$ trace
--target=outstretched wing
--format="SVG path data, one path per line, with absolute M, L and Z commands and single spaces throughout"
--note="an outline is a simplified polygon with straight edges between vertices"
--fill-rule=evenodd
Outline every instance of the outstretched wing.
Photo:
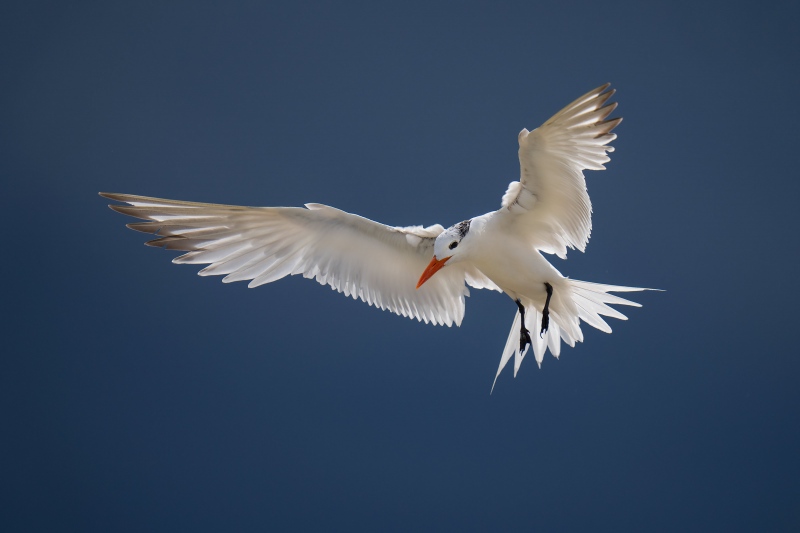
M 532 132 L 524 128 L 519 135 L 519 156 L 521 168 L 521 180 L 510 184 L 501 205 L 516 217 L 515 224 L 537 249 L 565 258 L 568 247 L 583 251 L 591 233 L 591 206 L 582 170 L 603 170 L 610 159 L 606 153 L 614 150 L 607 144 L 617 137 L 610 131 L 621 122 L 621 118 L 605 120 L 616 107 L 616 103 L 604 105 L 615 91 L 607 90 L 610 84 L 605 84 L 577 99 Z
M 419 289 L 415 289 L 418 278 L 432 258 L 434 238 L 443 231 L 442 226 L 397 228 L 388 226 L 322 204 L 306 204 L 306 208 L 278 207 L 247 207 L 176 201 L 123 194 L 99 193 L 104 197 L 129 204 L 108 206 L 117 211 L 146 221 L 128 224 L 129 228 L 158 236 L 147 245 L 188 252 L 172 260 L 177 264 L 209 264 L 199 275 L 225 275 L 223 282 L 250 280 L 249 287 L 255 287 L 291 275 L 300 274 L 382 309 L 435 324 L 460 325 L 465 309 L 465 297 L 469 292 L 465 284 L 465 271 L 455 265 L 440 272 Z

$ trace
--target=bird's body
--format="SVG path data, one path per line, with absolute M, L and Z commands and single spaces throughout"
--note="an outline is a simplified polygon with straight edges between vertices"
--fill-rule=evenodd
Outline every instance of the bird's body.
M 465 285 L 502 291 L 517 303 L 518 311 L 497 374 L 514 355 L 516 372 L 530 344 L 540 365 L 547 347 L 557 358 L 562 340 L 572 346 L 583 339 L 580 320 L 606 332 L 611 331 L 601 315 L 625 319 L 623 315 L 606 304 L 636 305 L 609 292 L 639 291 L 644 289 L 588 283 L 566 278 L 542 256 L 542 251 L 565 258 L 568 247 L 583 250 L 591 232 L 591 208 L 582 171 L 586 169 L 603 169 L 615 135 L 610 132 L 622 119 L 605 120 L 617 104 L 603 105 L 612 94 L 607 84 L 582 96 L 531 133 L 524 129 L 519 135 L 521 180 L 511 183 L 502 199 L 501 208 L 445 229 L 441 226 L 390 227 L 322 204 L 306 204 L 306 208 L 276 207 L 244 207 L 176 201 L 122 194 L 100 193 L 104 196 L 130 205 L 111 205 L 114 210 L 146 221 L 127 226 L 159 237 L 147 244 L 188 252 L 173 261 L 178 263 L 209 264 L 200 275 L 225 275 L 223 282 L 249 280 L 251 288 L 293 274 L 300 274 L 380 308 L 435 324 L 460 325 L 468 290 Z
M 475 231 L 474 251 L 469 254 L 468 259 L 496 285 L 512 299 L 527 298 L 532 300 L 540 311 L 544 305 L 546 294 L 544 283 L 549 281 L 554 287 L 561 285 L 563 278 L 556 268 L 550 263 L 535 248 L 519 245 L 523 240 L 523 236 L 516 232 L 508 216 L 501 211 L 495 211 L 472 219 L 471 233 Z

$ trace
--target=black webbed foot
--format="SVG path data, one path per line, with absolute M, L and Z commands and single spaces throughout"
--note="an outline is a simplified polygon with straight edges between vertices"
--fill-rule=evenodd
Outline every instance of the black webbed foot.
M 519 350 L 521 354 L 524 350 L 526 345 L 532 345 L 532 341 L 531 339 L 529 330 L 523 325 L 521 329 L 520 336 L 520 345 Z
M 520 312 L 521 318 L 520 342 L 519 351 L 521 354 L 524 350 L 526 345 L 532 345 L 532 341 L 531 339 L 529 330 L 525 326 L 525 309 L 519 300 L 515 300 L 518 306 Z
M 544 333 L 546 333 L 549 327 L 549 312 L 545 314 L 543 314 L 540 333 L 540 338 L 542 337 Z
M 546 302 L 545 303 L 542 314 L 542 320 L 540 334 L 540 339 L 544 333 L 547 332 L 549 325 L 549 306 L 553 290 L 552 286 L 549 283 L 545 282 L 545 286 L 547 294 Z

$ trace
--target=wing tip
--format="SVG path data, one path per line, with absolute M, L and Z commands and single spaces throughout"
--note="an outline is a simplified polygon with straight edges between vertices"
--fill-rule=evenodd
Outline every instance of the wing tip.
M 111 204 L 107 206 L 112 210 L 118 213 L 142 220 L 150 220 L 149 218 L 137 212 L 135 207 L 129 205 L 115 204 Z
M 98 195 L 104 198 L 116 201 L 125 202 L 129 203 L 130 198 L 136 198 L 132 195 L 123 193 L 105 192 L 98 192 Z
M 162 226 L 158 226 L 158 229 L 153 229 L 154 225 L 150 222 L 135 222 L 126 224 L 126 228 L 139 232 L 149 234 L 157 234 Z

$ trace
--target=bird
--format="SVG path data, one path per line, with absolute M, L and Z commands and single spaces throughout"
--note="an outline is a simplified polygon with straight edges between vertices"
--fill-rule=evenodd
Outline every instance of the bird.
M 604 170 L 621 118 L 608 118 L 618 105 L 607 101 L 616 93 L 607 82 L 573 101 L 533 131 L 522 129 L 518 136 L 520 179 L 509 184 L 498 209 L 445 228 L 441 225 L 393 227 L 322 204 L 309 203 L 302 207 L 250 207 L 181 201 L 117 193 L 98 193 L 118 203 L 108 206 L 115 211 L 142 221 L 127 224 L 128 228 L 156 236 L 145 244 L 185 253 L 174 258 L 172 263 L 208 265 L 198 272 L 200 276 L 224 275 L 223 282 L 248 281 L 251 289 L 291 275 L 301 275 L 379 308 L 426 323 L 461 326 L 469 287 L 504 292 L 518 307 L 492 386 L 513 356 L 515 378 L 526 355 L 531 349 L 540 368 L 547 349 L 558 359 L 562 342 L 572 347 L 583 340 L 581 321 L 608 334 L 612 330 L 603 317 L 627 320 L 626 316 L 609 305 L 641 306 L 612 293 L 653 290 L 575 280 L 562 275 L 543 254 L 566 259 L 568 248 L 584 252 L 590 236 L 592 210 L 583 170 Z

